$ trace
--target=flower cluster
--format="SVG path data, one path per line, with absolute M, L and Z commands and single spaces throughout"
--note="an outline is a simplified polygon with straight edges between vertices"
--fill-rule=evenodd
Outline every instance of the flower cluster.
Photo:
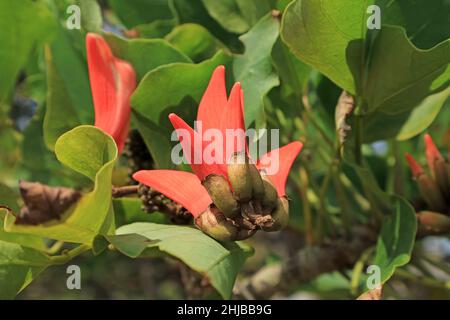
M 250 158 L 245 133 L 243 93 L 240 83 L 235 83 L 228 98 L 225 83 L 225 67 L 219 66 L 214 72 L 198 108 L 197 123 L 200 123 L 205 131 L 212 130 L 221 134 L 220 142 L 207 141 L 200 133 L 193 129 L 174 113 L 168 116 L 176 131 L 185 155 L 191 165 L 193 173 L 173 170 L 144 170 L 136 172 L 132 177 L 137 181 L 150 187 L 183 206 L 192 214 L 198 227 L 213 238 L 223 241 L 244 239 L 254 234 L 257 230 L 278 231 L 288 223 L 289 206 L 285 191 L 286 180 L 292 164 L 302 147 L 301 142 L 293 142 L 281 148 L 273 150 L 254 161 Z M 86 40 L 89 72 L 95 110 L 95 125 L 114 138 L 121 153 L 128 134 L 130 118 L 130 97 L 136 86 L 135 72 L 130 64 L 115 57 L 102 36 L 88 33 Z M 216 161 L 203 161 L 204 152 L 212 143 L 219 152 L 215 154 Z
M 246 239 L 258 230 L 275 231 L 284 227 L 288 221 L 288 200 L 285 194 L 286 180 L 292 164 L 302 147 L 301 142 L 294 142 L 265 154 L 257 162 L 249 158 L 246 141 L 237 135 L 233 135 L 232 132 L 245 132 L 244 116 L 243 93 L 239 82 L 234 85 L 228 99 L 226 94 L 225 77 L 225 68 L 221 65 L 214 72 L 198 109 L 197 122 L 201 122 L 204 130 L 215 129 L 220 130 L 224 139 L 220 140 L 223 145 L 222 160 L 212 163 L 208 161 L 188 161 L 194 173 L 171 170 L 142 170 L 133 175 L 134 179 L 153 188 L 187 208 L 193 215 L 197 226 L 212 237 L 221 241 Z M 169 118 L 175 129 L 189 132 L 190 139 L 183 139 L 184 135 L 178 135 L 185 154 L 191 157 L 203 157 L 203 151 L 211 142 L 196 136 L 199 134 L 174 113 Z M 268 166 L 279 168 L 274 172 L 265 170 Z M 199 148 L 193 141 L 201 141 Z M 231 144 L 233 148 L 226 148 Z
M 437 148 L 430 135 L 426 134 L 424 138 L 426 150 L 425 153 L 429 170 L 428 174 L 425 169 L 407 152 L 406 158 L 410 167 L 422 198 L 425 204 L 423 208 L 419 209 L 418 216 L 422 226 L 427 226 L 428 230 L 438 232 L 444 230 L 450 230 L 450 163 L 441 154 Z

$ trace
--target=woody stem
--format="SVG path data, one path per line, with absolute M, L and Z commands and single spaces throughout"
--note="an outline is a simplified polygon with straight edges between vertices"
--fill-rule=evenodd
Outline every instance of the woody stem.
M 118 198 L 133 194 L 137 194 L 138 190 L 138 185 L 130 185 L 132 186 L 114 187 L 112 189 L 112 194 L 113 198 Z

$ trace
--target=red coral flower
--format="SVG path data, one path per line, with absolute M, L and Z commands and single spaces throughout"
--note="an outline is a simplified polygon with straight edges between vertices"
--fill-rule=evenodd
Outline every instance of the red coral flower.
M 107 43 L 99 34 L 88 33 L 86 37 L 87 58 L 91 88 L 95 112 L 95 126 L 112 136 L 118 147 L 119 153 L 122 151 L 128 134 L 131 110 L 130 103 L 130 98 L 136 87 L 136 76 L 133 67 L 127 62 L 115 57 Z
M 208 164 L 204 161 L 195 161 L 196 157 L 203 160 L 203 152 L 208 143 L 204 141 L 202 137 L 198 137 L 199 133 L 193 129 L 174 113 L 168 117 L 176 130 L 184 129 L 190 135 L 189 140 L 178 134 L 185 155 L 188 159 L 194 173 L 171 170 L 144 170 L 134 173 L 133 178 L 142 183 L 153 188 L 182 205 L 196 218 L 211 205 L 212 200 L 202 183 L 206 177 L 212 174 L 221 175 L 227 178 L 227 162 L 232 154 L 246 149 L 245 139 L 228 133 L 227 129 L 245 131 L 243 100 L 243 94 L 240 84 L 236 83 L 232 88 L 229 98 L 227 98 L 225 82 L 225 70 L 224 66 L 219 66 L 214 72 L 198 108 L 197 121 L 202 124 L 202 130 L 217 129 L 223 134 L 223 161 Z M 269 178 L 275 187 L 279 197 L 283 197 L 285 193 L 285 186 L 288 174 L 293 163 L 302 148 L 302 143 L 296 141 L 268 153 L 261 157 L 255 165 L 261 170 L 271 165 L 277 166 L 279 170 L 270 173 Z M 232 144 L 233 148 L 226 148 L 226 144 Z M 200 146 L 196 146 L 195 141 L 200 141 Z

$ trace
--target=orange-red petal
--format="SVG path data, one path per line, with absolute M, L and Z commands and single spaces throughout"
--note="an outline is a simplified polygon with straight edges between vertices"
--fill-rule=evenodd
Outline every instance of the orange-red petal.
M 245 129 L 243 103 L 243 95 L 241 86 L 239 82 L 236 82 L 233 87 L 230 94 L 225 111 L 222 115 L 220 126 L 220 131 L 222 132 L 224 139 L 224 160 L 224 164 L 228 161 L 233 153 L 241 151 L 245 149 L 246 142 L 245 137 Z
M 208 193 L 201 183 L 197 176 L 191 173 L 183 171 L 167 170 L 144 170 L 134 173 L 133 178 L 137 181 L 153 188 L 167 197 L 182 205 L 184 207 L 196 217 L 206 210 L 212 201 Z
M 424 171 L 422 167 L 418 164 L 411 154 L 407 153 L 406 152 L 405 156 L 407 160 L 409 166 L 415 178 L 424 173 Z
M 218 66 L 213 73 L 207 88 L 200 102 L 197 115 L 197 121 L 202 121 L 203 130 L 206 130 L 210 128 L 214 128 L 218 129 L 220 126 L 221 116 L 224 112 L 227 101 L 226 87 L 225 82 L 225 66 Z
M 190 165 L 193 171 L 202 182 L 209 174 L 221 174 L 220 167 L 216 164 L 206 164 L 203 158 L 203 151 L 204 145 L 201 135 L 195 131 L 182 119 L 175 114 L 169 114 L 169 119 L 176 131 L 184 152 L 184 156 Z
M 267 174 L 272 182 L 275 186 L 280 197 L 285 195 L 285 191 L 286 181 L 290 170 L 294 161 L 303 147 L 302 143 L 298 141 L 295 141 L 284 146 L 278 149 L 273 150 L 264 155 L 258 160 L 257 165 L 258 169 L 265 171 L 267 171 Z
M 426 160 L 427 158 L 428 165 L 431 172 L 434 172 L 434 164 L 436 160 L 443 160 L 443 156 L 441 155 L 432 138 L 429 134 L 425 134 L 424 138 L 425 142 Z
M 120 153 L 124 146 L 128 133 L 131 109 L 130 104 L 130 98 L 136 87 L 136 76 L 133 67 L 127 62 L 114 57 L 113 53 L 106 42 L 99 34 L 88 33 L 86 37 L 87 58 L 91 88 L 93 98 L 95 113 L 95 125 L 114 138 Z

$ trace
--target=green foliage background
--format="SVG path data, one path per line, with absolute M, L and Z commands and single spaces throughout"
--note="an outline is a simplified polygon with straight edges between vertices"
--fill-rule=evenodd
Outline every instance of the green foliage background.
M 352 225 L 378 219 L 380 230 L 377 245 L 367 259 L 383 266 L 382 279 L 386 284 L 387 295 L 393 297 L 414 297 L 415 292 L 397 292 L 395 271 L 411 261 L 417 227 L 414 209 L 410 204 L 418 193 L 403 159 L 405 150 L 424 162 L 423 132 L 430 132 L 443 152 L 450 143 L 450 0 L 220 0 L 101 0 L 0 0 L 0 203 L 17 212 L 22 204 L 17 189 L 18 180 L 27 180 L 82 189 L 86 194 L 63 222 L 50 226 L 15 226 L 13 214 L 0 208 L 0 298 L 12 298 L 44 270 L 58 278 L 44 277 L 21 293 L 22 297 L 42 298 L 63 296 L 73 298 L 179 298 L 188 295 L 181 287 L 177 269 L 191 269 L 210 278 L 213 289 L 207 297 L 230 298 L 236 277 L 244 277 L 267 265 L 287 259 L 299 234 L 301 245 L 311 245 L 333 235 L 333 226 L 348 233 Z M 87 69 L 84 42 L 86 32 L 102 33 L 116 56 L 131 62 L 138 76 L 138 86 L 132 97 L 132 126 L 141 133 L 157 168 L 172 168 L 169 113 L 175 112 L 189 123 L 194 120 L 198 104 L 215 66 L 226 65 L 228 88 L 235 81 L 241 82 L 245 95 L 245 117 L 247 127 L 280 129 L 282 144 L 298 139 L 306 145 L 288 181 L 288 194 L 292 199 L 289 229 L 266 239 L 261 235 L 245 243 L 220 244 L 193 228 L 168 225 L 162 215 L 147 216 L 140 211 L 137 199 L 111 200 L 111 185 L 127 184 L 122 173 L 127 162 L 117 158 L 117 150 L 111 138 L 92 126 L 94 116 Z M 298 285 L 291 293 L 310 293 L 313 297 L 352 298 L 363 291 L 359 285 L 360 270 L 325 275 L 310 283 Z M 55 293 L 42 291 L 42 287 L 58 280 L 65 287 L 63 268 L 73 257 L 87 273 L 88 288 L 79 295 L 54 287 Z M 335 110 L 342 89 L 356 96 L 356 110 L 344 119 L 351 127 L 342 146 L 338 136 L 339 123 Z M 367 30 L 368 8 L 373 3 L 381 8 L 382 30 Z M 81 7 L 81 30 L 67 30 L 68 7 L 74 3 Z M 140 291 L 125 284 L 139 272 L 160 291 L 145 287 Z M 124 287 L 111 285 L 98 274 L 112 266 L 116 268 Z M 49 249 L 54 240 L 68 242 L 68 254 L 55 254 Z M 436 284 L 425 297 L 449 298 L 448 293 Z M 126 257 L 146 257 L 145 263 L 113 254 L 105 249 L 111 244 Z M 362 144 L 361 155 L 353 150 Z

